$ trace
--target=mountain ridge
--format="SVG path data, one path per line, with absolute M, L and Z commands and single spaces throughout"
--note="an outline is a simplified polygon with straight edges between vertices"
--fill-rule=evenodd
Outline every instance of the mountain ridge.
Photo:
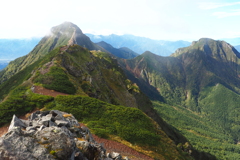
M 39 59 L 50 51 L 59 46 L 63 45 L 78 44 L 91 50 L 100 50 L 105 51 L 104 49 L 91 42 L 89 38 L 83 34 L 80 28 L 74 24 L 70 22 L 66 22 L 54 27 L 51 29 L 51 33 L 42 38 L 40 42 L 36 45 L 30 53 L 25 56 L 17 58 L 17 59 L 9 63 L 9 64 L 4 70 L 0 72 L 0 84 L 5 81 L 14 74 L 18 72 L 27 66 L 31 64 Z
M 191 44 L 189 43 L 191 42 L 183 41 L 173 41 L 155 40 L 143 37 L 136 36 L 130 35 L 118 35 L 112 34 L 108 36 L 99 35 L 87 34 L 86 35 L 90 37 L 91 40 L 95 43 L 97 43 L 101 41 L 105 41 L 107 43 L 111 44 L 111 45 L 116 48 L 125 47 L 131 48 L 130 49 L 139 54 L 141 54 L 147 50 L 149 50 L 154 53 L 160 55 L 164 56 L 168 56 L 174 52 L 177 48 L 181 47 L 185 47 Z
M 73 113 L 83 114 L 88 118 L 92 118 L 91 126 L 103 136 L 107 136 L 108 132 L 120 135 L 126 140 L 139 142 L 145 140 L 145 136 L 155 137 L 157 132 L 137 132 L 138 134 L 132 132 L 133 125 L 123 130 L 123 126 L 119 127 L 122 123 L 114 123 L 107 115 L 114 112 L 116 110 L 133 112 L 135 117 L 127 116 L 121 112 L 116 114 L 126 120 L 123 124 L 139 118 L 141 112 L 156 122 L 161 133 L 167 135 L 167 139 L 174 149 L 174 154 L 164 153 L 165 156 L 182 157 L 179 159 L 215 159 L 215 157 L 204 152 L 199 152 L 193 148 L 186 138 L 176 129 L 167 124 L 154 109 L 152 103 L 148 97 L 149 93 L 143 90 L 152 91 L 157 100 L 174 104 L 179 100 L 178 104 L 182 104 L 182 98 L 186 97 L 184 90 L 186 87 L 186 81 L 182 86 L 178 87 L 178 83 L 184 81 L 186 76 L 186 72 L 181 71 L 183 67 L 180 59 L 175 57 L 162 57 L 148 52 L 129 60 L 113 57 L 112 54 L 100 51 L 95 49 L 90 51 L 84 46 L 79 46 L 76 42 L 87 41 L 81 44 L 88 44 L 95 46 L 88 38 L 79 39 L 76 37 L 81 37 L 82 32 L 79 32 L 79 36 L 74 37 L 76 31 L 70 27 L 70 31 L 68 34 L 68 30 L 71 24 L 67 23 L 54 29 L 55 33 L 49 40 L 46 36 L 42 40 L 29 55 L 18 59 L 11 64 L 18 66 L 20 63 L 23 67 L 19 71 L 15 71 L 5 82 L 0 85 L 0 97 L 2 100 L 0 107 L 4 109 L 0 114 L 0 123 L 3 124 L 9 121 L 9 115 L 16 113 L 21 114 L 37 107 L 41 108 L 50 109 L 72 110 Z M 35 85 L 60 92 L 70 94 L 69 96 L 57 96 L 56 98 L 33 93 L 32 89 Z M 98 114 L 107 116 L 101 121 L 103 117 L 96 118 L 89 116 L 92 115 L 100 116 Z M 24 64 L 26 59 L 31 59 L 31 63 Z M 151 151 L 156 152 L 153 144 Z M 156 72 L 162 72 L 162 74 L 156 76 Z M 155 144 L 157 141 L 149 141 L 149 143 Z M 124 66 L 125 74 L 120 66 Z M 62 26 L 65 31 L 61 33 Z M 104 110 L 106 105 L 109 110 Z M 125 108 L 119 105 L 128 106 Z M 106 120 L 110 121 L 105 125 Z M 156 81 L 155 77 L 160 77 Z M 42 49 L 43 53 L 38 51 Z M 84 108 L 83 103 L 87 105 Z M 156 66 L 159 69 L 155 70 Z M 146 121 L 138 123 L 141 124 Z
M 6 97 L 4 101 L 0 105 L 0 107 L 7 107 L 9 103 L 14 103 L 18 100 L 18 106 L 23 113 L 27 108 L 23 107 L 26 105 L 32 104 L 31 108 L 37 105 L 42 107 L 46 105 L 46 108 L 50 108 L 58 104 L 63 104 L 55 106 L 61 108 L 61 110 L 67 109 L 68 110 L 73 108 L 66 107 L 73 102 L 77 104 L 84 102 L 87 100 L 93 104 L 93 108 L 95 108 L 103 103 L 96 99 L 91 98 L 87 98 L 88 96 L 104 100 L 117 105 L 111 109 L 110 104 L 109 109 L 111 113 L 116 109 L 119 104 L 124 104 L 130 106 L 127 108 L 139 108 L 138 113 L 140 109 L 160 124 L 161 124 L 161 128 L 165 128 L 171 132 L 172 136 L 177 138 L 178 141 L 185 142 L 187 140 L 183 137 L 176 137 L 180 135 L 170 129 L 168 125 L 158 116 L 151 106 L 151 102 L 139 91 L 138 86 L 134 85 L 130 80 L 124 79 L 124 75 L 121 75 L 121 68 L 118 69 L 116 60 L 112 59 L 107 53 L 102 53 L 98 51 L 90 51 L 77 45 L 72 45 L 67 47 L 65 46 L 54 49 L 43 59 L 41 59 L 33 63 L 33 67 L 29 70 L 29 66 L 18 73 L 0 86 L 2 91 L 4 85 L 11 80 L 16 81 L 20 81 L 19 75 L 24 76 L 22 72 L 26 72 L 26 78 L 23 77 L 21 82 L 19 82 L 20 86 L 17 86 L 11 91 L 10 96 Z M 76 93 L 84 97 L 75 96 L 71 96 L 56 97 L 56 103 L 50 96 L 38 95 L 31 92 L 32 83 L 56 90 L 66 92 L 68 88 L 78 88 Z M 5 115 L 14 112 L 14 110 L 6 110 L 7 113 L 1 113 L 1 123 L 7 119 Z M 80 111 L 72 109 L 75 112 L 79 113 Z M 104 112 L 104 110 L 98 110 L 95 114 L 99 112 L 99 111 Z M 87 101 L 86 106 L 91 106 Z M 38 103 L 38 97 L 42 99 Z M 85 100 L 79 101 L 78 99 L 82 98 Z M 54 76 L 59 77 L 54 80 Z M 69 85 L 69 81 L 74 85 Z M 120 96 L 125 96 L 122 100 Z M 111 77 L 115 77 L 116 78 L 111 80 Z M 91 123 L 95 124 L 97 122 L 95 121 Z M 15 94 L 14 98 L 11 94 Z M 128 101 L 127 103 L 123 102 L 126 100 Z M 18 80 L 13 79 L 18 77 Z M 104 82 L 101 80 L 105 78 Z M 55 89 L 51 87 L 58 87 Z M 78 106 L 81 108 L 82 105 Z
M 120 58 L 129 59 L 131 59 L 137 56 L 138 56 L 138 54 L 126 47 L 124 47 L 117 49 L 113 47 L 109 44 L 103 41 L 96 43 L 98 45 L 107 50 L 107 51 Z
M 124 70 L 129 79 L 136 83 L 145 94 L 152 100 L 154 100 L 155 108 L 162 117 L 168 122 L 183 132 L 186 137 L 191 139 L 191 142 L 196 144 L 197 148 L 215 155 L 220 159 L 228 158 L 231 159 L 238 157 L 238 147 L 234 144 L 239 140 L 237 127 L 238 123 L 237 116 L 231 111 L 238 110 L 238 106 L 236 103 L 240 102 L 239 94 L 240 96 L 239 59 L 239 54 L 233 46 L 223 41 L 216 41 L 212 39 L 207 39 L 203 38 L 198 41 L 194 42 L 188 47 L 179 49 L 169 57 L 161 57 L 150 52 L 146 52 L 139 56 L 129 60 L 124 60 L 118 59 L 120 65 Z M 215 141 L 201 138 L 209 135 L 210 139 L 216 139 L 224 144 L 224 149 L 217 147 Z M 211 133 L 206 133 L 202 128 L 209 128 L 209 126 L 214 126 Z M 228 145 L 236 149 L 236 153 L 227 150 Z M 194 123 L 188 120 L 197 115 L 198 123 L 194 119 Z M 193 142 L 198 139 L 202 139 L 206 143 Z M 213 146 L 217 148 L 215 153 L 211 150 Z M 175 110 L 184 112 L 184 114 L 176 113 Z M 179 117 L 173 117 L 173 114 L 179 115 Z M 171 118 L 175 118 L 172 122 Z M 188 127 L 185 123 L 189 123 Z M 159 100 L 162 103 L 158 104 Z M 209 146 L 204 145 L 209 143 Z M 225 153 L 220 155 L 220 152 Z

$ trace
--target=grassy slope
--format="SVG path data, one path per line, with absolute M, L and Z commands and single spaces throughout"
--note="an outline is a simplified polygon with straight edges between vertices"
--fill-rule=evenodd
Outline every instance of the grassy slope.
M 72 113 L 78 120 L 83 122 L 89 126 L 95 134 L 106 139 L 111 135 L 117 136 L 131 143 L 133 148 L 138 147 L 140 151 L 154 158 L 161 159 L 192 159 L 181 151 L 180 151 L 154 121 L 147 116 L 139 109 L 121 106 L 116 106 L 90 97 L 74 96 L 57 96 L 56 98 L 32 93 L 29 84 L 24 84 L 14 89 L 9 96 L 7 100 L 0 104 L 1 111 L 0 116 L 0 124 L 2 125 L 10 121 L 13 114 L 21 115 L 34 109 L 35 108 L 41 108 L 45 106 L 45 110 L 50 109 L 56 109 Z
M 1 99 L 5 98 L 3 102 L 0 105 L 1 110 L 0 119 L 0 124 L 2 125 L 10 121 L 13 114 L 21 115 L 34 109 L 35 108 L 41 108 L 45 106 L 50 109 L 57 108 L 62 110 L 67 109 L 66 111 L 74 113 L 81 113 L 81 118 L 85 117 L 85 123 L 89 123 L 95 133 L 103 137 L 108 137 L 108 134 L 113 134 L 121 137 L 126 140 L 143 147 L 142 151 L 146 150 L 153 157 L 171 159 L 175 158 L 180 159 L 192 159 L 177 148 L 174 144 L 163 131 L 158 128 L 156 124 L 141 111 L 135 108 L 129 108 L 121 106 L 114 106 L 98 100 L 87 97 L 74 96 L 54 98 L 47 96 L 34 94 L 30 89 L 34 82 L 38 85 L 45 85 L 36 79 L 41 78 L 40 70 L 47 69 L 46 65 L 50 62 L 54 64 L 49 70 L 54 74 L 65 74 L 68 78 L 63 81 L 70 81 L 77 88 L 80 83 L 88 83 L 89 85 L 84 89 L 82 85 L 79 86 L 85 93 L 92 92 L 97 88 L 103 93 L 99 94 L 108 97 L 108 95 L 113 93 L 117 96 L 122 96 L 122 92 L 129 98 L 129 96 L 141 98 L 141 105 L 137 104 L 134 104 L 135 106 L 139 105 L 142 110 L 148 110 L 147 104 L 144 100 L 146 97 L 141 94 L 138 87 L 124 77 L 114 60 L 110 58 L 108 54 L 97 52 L 90 52 L 83 48 L 75 45 L 73 45 L 68 51 L 63 53 L 59 47 L 55 49 L 44 57 L 26 68 L 12 77 L 0 86 L 1 90 L 6 92 L 1 92 Z M 74 75 L 73 73 L 77 74 L 77 72 L 70 72 L 69 66 L 78 70 L 80 69 L 80 75 Z M 102 91 L 100 85 L 106 85 Z M 121 102 L 121 98 L 118 97 L 117 101 Z M 92 82 L 90 83 L 90 77 L 92 77 Z M 82 104 L 82 100 L 87 103 Z M 78 62 L 73 64 L 74 60 Z M 116 123 L 113 124 L 113 118 Z M 94 66 L 98 66 L 95 68 L 91 68 Z M 114 79 L 108 78 L 110 77 L 114 77 Z M 66 88 L 62 84 L 61 87 Z M 105 83 L 101 84 L 103 80 Z M 157 150 L 161 153 L 155 152 Z M 74 116 L 78 117 L 78 114 Z
M 0 95 L 0 99 L 2 99 L 2 100 L 8 95 L 10 91 L 14 89 L 25 81 L 29 79 L 32 75 L 33 71 L 37 69 L 40 65 L 42 65 L 47 62 L 51 60 L 59 51 L 59 49 L 55 49 L 49 54 L 44 57 L 45 58 L 40 59 L 31 65 L 30 65 L 23 70 L 19 72 L 13 76 L 7 81 L 0 85 L 0 91 L 1 89 Z
M 216 86 L 205 89 L 200 95 L 199 105 L 201 108 L 202 113 L 196 113 L 183 107 L 177 106 L 172 106 L 154 101 L 154 105 L 161 117 L 169 123 L 181 131 L 181 133 L 187 137 L 196 149 L 211 153 L 211 154 L 215 155 L 220 159 L 230 159 L 232 160 L 240 158 L 240 146 L 238 146 L 239 136 L 239 109 L 238 105 L 240 102 L 240 96 L 226 88 L 221 84 L 217 84 Z
M 228 44 L 221 41 L 214 41 L 210 39 L 202 39 L 198 42 L 194 43 L 191 47 L 182 49 L 173 56 L 177 57 L 160 57 L 148 52 L 131 60 L 120 60 L 119 62 L 125 69 L 126 73 L 131 80 L 139 85 L 141 90 L 154 100 L 162 101 L 175 108 L 163 107 L 158 110 L 160 114 L 166 121 L 182 131 L 185 136 L 190 139 L 197 149 L 209 152 L 217 156 L 221 159 L 233 158 L 238 159 L 238 147 L 236 144 L 239 140 L 239 105 L 240 100 L 239 93 L 240 83 L 238 75 L 239 69 L 239 53 Z M 219 147 L 221 143 L 224 143 L 224 147 Z M 155 98 L 157 93 L 161 98 Z M 209 141 L 208 137 L 213 140 Z
M 169 126 L 159 118 L 151 108 L 152 104 L 140 91 L 137 85 L 132 83 L 131 81 L 126 78 L 123 72 L 118 66 L 115 59 L 113 59 L 106 53 L 95 51 L 89 52 L 88 50 L 76 45 L 72 45 L 66 50 L 62 50 L 66 46 L 55 49 L 38 61 L 29 66 L 11 78 L 0 86 L 5 92 L 1 92 L 1 97 L 8 95 L 7 99 L 2 103 L 0 107 L 5 109 L 0 116 L 0 119 L 2 119 L 1 124 L 8 122 L 14 113 L 21 114 L 27 112 L 36 107 L 42 107 L 50 101 L 53 102 L 47 106 L 51 108 L 59 107 L 64 110 L 63 105 L 60 105 L 54 100 L 49 97 L 39 97 L 33 94 L 29 90 L 33 83 L 37 85 L 43 85 L 50 82 L 51 86 L 46 88 L 52 89 L 55 83 L 58 79 L 54 79 L 54 75 L 58 77 L 59 75 L 63 77 L 63 84 L 74 84 L 69 88 L 76 88 L 76 94 L 80 95 L 91 96 L 113 104 L 119 105 L 119 104 L 131 107 L 137 107 L 147 114 L 160 124 L 163 130 L 159 131 L 165 137 L 160 145 L 162 151 L 164 147 L 163 143 L 171 144 L 170 150 L 174 150 L 174 154 L 170 156 L 180 156 L 181 151 L 174 149 L 174 145 L 171 139 L 167 138 L 166 134 L 176 140 L 175 143 L 183 142 L 186 148 L 185 142 L 188 141 L 181 135 L 169 128 Z M 96 129 L 96 133 L 104 137 L 110 134 L 114 134 L 131 141 L 132 138 L 132 143 L 139 143 L 139 139 L 135 139 L 132 135 L 136 135 L 136 130 L 132 132 L 131 129 L 134 126 L 126 127 L 125 128 L 124 132 L 116 132 L 116 127 L 111 133 L 111 126 L 107 125 L 110 129 L 105 131 L 99 126 L 106 124 L 95 122 L 97 120 L 91 120 L 92 122 L 88 124 Z M 61 85 L 57 88 L 64 89 L 58 91 L 65 92 L 68 85 Z M 142 131 L 143 133 L 156 140 L 153 134 Z M 49 69 L 48 73 L 42 75 L 41 71 Z M 75 112 L 82 107 L 77 105 L 76 105 Z M 170 151 L 163 156 L 169 157 Z M 121 114 L 116 117 L 124 117 L 124 114 Z M 129 136 L 124 134 L 125 130 L 128 132 Z M 145 144 L 153 144 L 153 141 L 148 142 Z M 162 157 L 155 152 L 153 155 Z M 47 64 L 51 64 L 53 65 L 49 68 Z M 123 108 L 119 108 L 119 110 L 126 110 Z M 7 95 L 11 89 L 11 94 Z M 155 149 L 150 147 L 150 151 Z M 119 122 L 120 124 L 127 122 Z M 186 154 L 181 156 L 186 157 Z M 147 138 L 142 137 L 143 140 Z M 18 86 L 22 84 L 24 86 Z M 16 105 L 17 102 L 20 105 Z M 130 110 L 126 112 L 131 112 Z

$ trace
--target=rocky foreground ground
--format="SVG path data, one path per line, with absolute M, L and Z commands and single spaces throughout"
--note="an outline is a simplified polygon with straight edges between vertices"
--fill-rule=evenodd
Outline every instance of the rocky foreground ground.
M 78 121 L 70 114 L 56 110 L 50 111 L 37 111 L 33 113 L 29 116 L 28 120 L 23 120 L 18 118 L 14 115 L 11 123 L 8 129 L 8 132 L 0 138 L 0 159 L 3 160 L 38 160 L 53 160 L 57 159 L 62 160 L 120 160 L 129 159 L 126 157 L 122 158 L 121 154 L 114 152 L 106 153 L 106 149 L 102 145 L 97 143 L 94 139 L 88 128 L 79 125 Z

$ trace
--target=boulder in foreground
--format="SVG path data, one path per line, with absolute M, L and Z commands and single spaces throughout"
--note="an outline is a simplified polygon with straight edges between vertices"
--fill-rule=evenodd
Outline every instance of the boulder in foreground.
M 103 146 L 95 142 L 89 130 L 85 127 L 81 127 L 78 122 L 73 115 L 63 112 L 56 110 L 49 111 L 37 111 L 29 116 L 28 120 L 22 120 L 18 118 L 14 115 L 8 131 L 7 133 L 0 138 L 0 160 L 7 160 L 9 159 L 14 160 L 33 159 L 44 160 L 57 160 L 55 159 L 64 160 L 104 160 L 106 159 L 111 160 L 115 159 L 122 160 L 121 155 L 117 153 L 111 153 L 106 154 L 106 151 Z

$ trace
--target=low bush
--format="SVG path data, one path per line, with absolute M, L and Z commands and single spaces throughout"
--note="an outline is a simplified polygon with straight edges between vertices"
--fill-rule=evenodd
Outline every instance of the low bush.
M 41 74 L 40 73 L 37 79 L 36 77 L 35 82 L 43 84 L 43 88 L 44 86 L 45 88 L 57 91 L 64 93 L 70 94 L 74 94 L 76 93 L 76 89 L 72 83 L 70 81 L 67 75 L 64 71 L 64 70 L 59 67 L 53 66 L 52 65 L 49 72 L 43 75 Z
M 48 109 L 55 109 L 60 110 L 71 113 L 80 121 L 82 121 L 88 125 L 97 135 L 104 138 L 108 137 L 108 134 L 112 134 L 117 135 L 130 142 L 138 144 L 158 145 L 161 136 L 158 135 L 152 120 L 148 117 L 141 111 L 139 109 L 126 107 L 122 106 L 117 106 L 109 104 L 94 98 L 78 96 L 57 96 L 54 101 L 54 105 L 52 104 L 46 107 Z

